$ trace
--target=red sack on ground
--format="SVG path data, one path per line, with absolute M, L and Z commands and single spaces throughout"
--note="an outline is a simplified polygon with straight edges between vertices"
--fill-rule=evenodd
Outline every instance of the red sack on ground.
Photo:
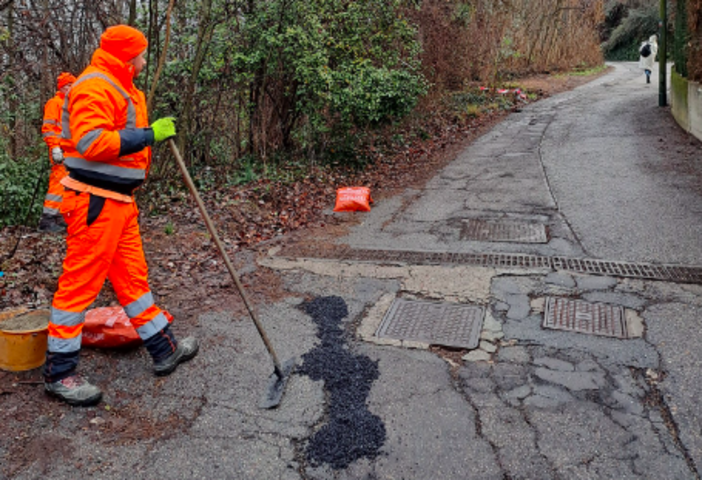
M 82 345 L 97 348 L 113 348 L 134 346 L 143 343 L 122 307 L 103 307 L 90 310 L 86 313 L 85 321 L 82 332 Z M 170 324 L 174 319 L 167 311 L 163 312 Z
M 337 194 L 334 212 L 340 212 L 359 211 L 368 212 L 371 210 L 370 205 L 373 201 L 370 193 L 370 189 L 366 187 L 347 187 L 337 189 Z

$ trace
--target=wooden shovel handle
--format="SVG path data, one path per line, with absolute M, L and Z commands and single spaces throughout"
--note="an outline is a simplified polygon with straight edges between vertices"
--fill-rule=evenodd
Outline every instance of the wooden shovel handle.
M 197 204 L 208 230 L 213 238 L 218 249 L 232 278 L 249 314 L 255 325 L 273 361 L 277 373 L 282 377 L 282 370 L 276 354 L 266 333 L 253 310 L 237 274 L 220 240 L 216 230 L 207 212 L 199 194 L 195 186 L 179 151 L 172 138 L 167 140 L 169 146 L 177 162 L 186 183 Z

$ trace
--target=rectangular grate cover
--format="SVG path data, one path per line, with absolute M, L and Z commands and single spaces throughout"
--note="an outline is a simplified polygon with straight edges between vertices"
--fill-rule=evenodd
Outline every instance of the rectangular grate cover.
M 376 334 L 377 337 L 416 341 L 437 345 L 460 348 L 473 349 L 478 347 L 484 315 L 484 308 L 479 306 L 401 299 L 397 298 L 386 314 Z
M 395 262 L 419 265 L 453 264 L 492 267 L 541 268 L 607 276 L 656 280 L 684 283 L 702 284 L 702 267 L 658 264 L 635 263 L 582 258 L 552 257 L 535 255 L 500 253 L 485 253 L 422 252 L 414 251 L 354 249 L 344 246 L 337 246 L 321 248 L 314 246 L 296 246 L 283 251 L 280 256 L 332 259 L 347 261 Z
M 510 221 L 471 219 L 466 219 L 464 222 L 460 235 L 461 240 L 493 242 L 545 243 L 548 241 L 546 232 L 546 228 L 544 224 Z
M 590 303 L 585 301 L 566 298 L 548 297 L 546 303 L 542 326 L 546 328 L 619 338 L 623 339 L 629 338 L 623 308 L 619 306 L 615 306 L 601 303 Z

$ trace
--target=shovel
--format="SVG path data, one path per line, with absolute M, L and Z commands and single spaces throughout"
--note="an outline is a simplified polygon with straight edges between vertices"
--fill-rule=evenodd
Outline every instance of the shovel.
M 237 274 L 219 238 L 216 230 L 208 214 L 177 147 L 172 138 L 168 140 L 168 144 L 177 162 L 186 183 L 196 202 L 208 229 L 220 253 L 253 322 L 272 360 L 274 367 L 274 371 L 269 378 L 268 387 L 259 403 L 259 407 L 263 409 L 271 409 L 277 407 L 280 403 L 290 376 L 295 365 L 295 358 L 288 359 L 282 366 L 262 325 L 253 310 Z

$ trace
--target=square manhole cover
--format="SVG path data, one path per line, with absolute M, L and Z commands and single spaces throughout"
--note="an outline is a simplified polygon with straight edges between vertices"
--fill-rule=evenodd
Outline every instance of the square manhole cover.
M 479 306 L 427 301 L 410 300 L 397 298 L 386 314 L 376 333 L 376 337 L 417 341 L 437 345 L 460 348 L 473 349 L 478 347 L 484 315 L 484 308 Z
M 460 235 L 461 240 L 492 242 L 546 243 L 548 240 L 546 230 L 546 226 L 542 224 L 525 222 L 475 219 L 464 219 Z
M 590 303 L 585 301 L 566 298 L 547 297 L 542 327 L 546 328 L 619 338 L 629 338 L 623 307 L 599 303 Z

